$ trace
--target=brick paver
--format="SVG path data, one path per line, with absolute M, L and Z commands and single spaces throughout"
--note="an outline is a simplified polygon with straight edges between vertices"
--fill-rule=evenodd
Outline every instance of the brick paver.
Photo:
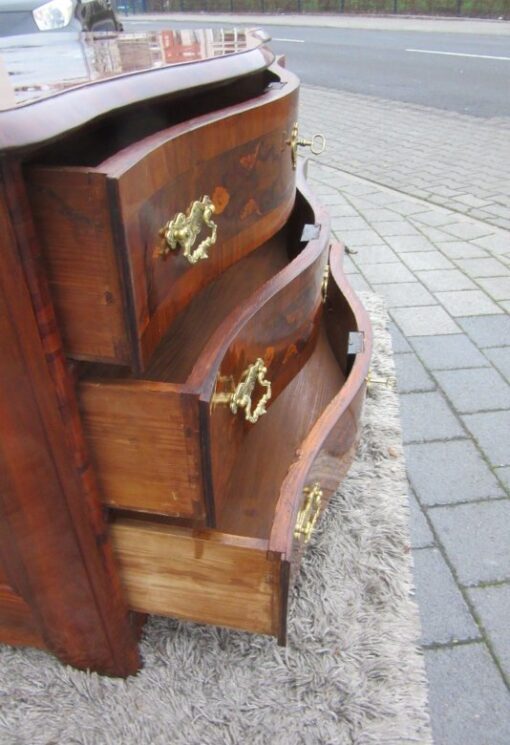
M 411 342 L 417 353 L 427 367 L 433 370 L 451 369 L 456 370 L 464 368 L 488 366 L 489 362 L 487 359 L 469 339 L 466 335 L 456 334 L 457 335 L 443 336 L 439 335 L 431 337 L 412 337 Z
M 473 443 L 467 439 L 461 440 L 411 444 L 407 446 L 405 451 L 409 478 L 421 503 L 426 506 L 441 505 L 503 497 L 505 493 L 494 475 Z
M 468 595 L 481 621 L 482 627 L 487 634 L 489 641 L 493 647 L 507 680 L 510 681 L 510 624 L 508 620 L 510 616 L 510 584 L 499 584 L 497 585 L 481 587 L 468 590 Z
M 375 291 L 386 298 L 394 347 L 407 466 L 410 479 L 410 528 L 415 567 L 416 596 L 420 610 L 430 687 L 430 708 L 435 741 L 439 745 L 506 745 L 510 740 L 510 719 L 508 609 L 510 589 L 510 232 L 499 227 L 506 218 L 510 229 L 510 120 L 494 122 L 359 97 L 309 89 L 304 89 L 303 133 L 321 130 L 330 138 L 327 166 L 313 163 L 309 171 L 315 188 L 331 209 L 333 231 L 355 251 L 345 261 L 352 286 Z
M 485 644 L 474 643 L 457 646 L 446 646 L 426 651 L 425 655 L 429 685 L 429 695 L 433 735 L 436 745 L 508 745 L 508 691 L 497 669 Z
M 397 388 L 400 393 L 407 393 L 434 390 L 435 385 L 434 382 L 416 355 L 411 353 L 395 354 L 395 363 L 397 375 Z
M 480 632 L 456 583 L 450 570 L 440 552 L 437 548 L 427 548 L 413 551 L 414 575 L 416 590 L 416 595 L 419 605 L 422 630 L 422 645 L 443 644 L 476 639 L 480 639 Z
M 506 581 L 510 580 L 510 545 L 508 538 L 510 519 L 510 499 L 501 499 L 444 507 L 432 507 L 428 512 L 430 519 L 461 584 L 467 586 L 475 586 L 485 583 Z

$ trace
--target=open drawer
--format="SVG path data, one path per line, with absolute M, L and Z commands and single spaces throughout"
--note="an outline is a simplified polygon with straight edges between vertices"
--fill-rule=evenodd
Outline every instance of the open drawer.
M 141 376 L 134 378 L 127 368 L 101 365 L 81 365 L 78 396 L 84 430 L 103 500 L 109 507 L 156 513 L 214 528 L 227 492 L 227 484 L 245 439 L 260 425 L 287 385 L 311 356 L 317 339 L 323 307 L 322 282 L 329 249 L 329 224 L 325 210 L 315 205 L 300 178 L 300 189 L 291 218 L 278 234 L 230 268 L 194 298 L 177 317 L 154 354 L 152 362 Z
M 295 199 L 295 182 L 289 138 L 297 115 L 298 79 L 275 64 L 255 78 L 241 81 L 234 87 L 240 101 L 216 112 L 214 92 L 197 96 L 192 105 L 196 115 L 179 124 L 179 113 L 188 109 L 177 99 L 166 109 L 150 108 L 127 126 L 123 117 L 103 122 L 76 141 L 47 154 L 42 162 L 27 167 L 28 192 L 66 353 L 75 359 L 126 365 L 139 372 L 146 368 L 154 351 L 177 314 L 202 289 L 235 262 L 270 238 L 286 223 Z
M 342 247 L 336 244 L 331 251 L 331 271 L 325 307 L 313 353 L 278 398 L 257 427 L 252 428 L 243 442 L 225 487 L 224 499 L 215 531 L 181 527 L 160 521 L 119 516 L 113 518 L 111 533 L 128 604 L 135 611 L 158 614 L 277 636 L 281 643 L 285 642 L 288 597 L 293 575 L 305 545 L 321 512 L 351 463 L 359 433 L 359 423 L 371 350 L 371 332 L 368 317 L 347 283 L 341 269 Z

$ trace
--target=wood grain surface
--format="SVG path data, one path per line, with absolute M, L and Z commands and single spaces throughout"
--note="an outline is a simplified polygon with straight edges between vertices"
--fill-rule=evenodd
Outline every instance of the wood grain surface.
M 371 348 L 371 332 L 367 316 L 345 280 L 341 267 L 342 247 L 335 244 L 331 253 L 332 270 L 325 312 L 322 316 L 318 337 L 310 358 L 281 393 L 268 412 L 244 438 L 225 488 L 225 498 L 218 513 L 216 529 L 199 531 L 146 520 L 116 519 L 111 528 L 130 604 L 134 609 L 273 635 L 285 644 L 289 590 L 305 546 L 302 539 L 294 536 L 297 514 L 304 501 L 304 487 L 319 482 L 323 492 L 323 508 L 345 474 L 352 458 L 359 431 L 359 420 Z M 352 362 L 346 356 L 349 331 L 364 332 L 364 348 Z
M 222 380 L 238 381 L 247 365 L 260 357 L 265 360 L 272 385 L 271 405 L 312 352 L 321 312 L 321 285 L 329 237 L 327 221 L 323 222 L 320 237 L 307 243 L 300 241 L 304 223 L 294 220 L 292 231 L 286 229 L 235 264 L 195 297 L 177 318 L 140 379 L 81 378 L 78 388 L 84 428 L 105 503 L 117 509 L 133 509 L 191 519 L 197 524 L 214 526 L 216 512 L 222 508 L 226 482 L 245 437 L 253 426 L 244 421 L 243 412 L 233 417 L 228 404 L 218 402 Z M 297 209 L 306 215 L 305 201 L 300 197 Z M 94 365 L 89 372 L 100 377 L 100 368 Z M 217 381 L 213 390 L 210 384 L 211 378 Z
M 213 517 L 204 497 L 202 482 L 202 468 L 199 445 L 198 396 L 183 391 L 178 385 L 140 381 L 121 381 L 84 382 L 78 387 L 84 429 L 104 502 L 112 508 L 134 509 L 192 519 L 198 523 L 211 523 Z
M 3 162 L 0 173 L 0 232 L 3 248 L 0 254 L 0 337 L 2 345 L 0 364 L 0 519 L 1 556 L 4 572 L 26 605 L 17 604 L 18 611 L 48 648 L 69 664 L 115 675 L 125 675 L 135 672 L 140 664 L 136 644 L 123 599 L 103 516 L 82 439 L 77 411 L 39 258 L 37 242 L 30 220 L 20 167 Z M 13 600 L 11 595 L 8 611 L 12 619 Z M 30 607 L 31 619 L 26 618 L 26 607 Z
M 267 542 L 239 538 L 209 531 L 200 532 L 149 522 L 120 519 L 111 524 L 111 532 L 129 604 L 136 610 L 267 634 L 277 633 L 279 563 L 277 559 L 267 557 Z
M 42 163 L 27 167 L 30 201 L 42 247 L 67 354 L 78 359 L 128 364 L 136 370 L 143 370 L 173 319 L 195 294 L 235 262 L 269 238 L 285 223 L 294 203 L 295 189 L 288 137 L 297 113 L 297 78 L 282 70 L 285 85 L 267 88 L 268 79 L 251 98 L 195 117 L 145 137 L 140 136 L 131 144 L 116 151 L 117 141 L 107 130 L 97 142 L 103 145 L 111 139 L 112 152 L 104 152 L 102 161 L 93 166 L 73 164 L 68 154 L 60 165 L 61 150 L 45 152 Z M 177 214 L 185 212 L 193 201 L 201 199 L 206 193 L 215 204 L 218 239 L 206 259 L 191 266 L 179 249 L 162 258 L 160 230 Z M 85 148 L 85 141 L 75 143 L 77 160 Z M 197 245 L 208 233 L 204 230 L 197 240 Z M 208 105 L 217 109 L 221 98 Z
M 130 364 L 132 357 L 127 316 L 127 308 L 121 275 L 121 268 L 116 256 L 108 198 L 107 181 L 103 174 L 83 169 L 31 169 L 28 181 L 28 192 L 37 232 L 41 241 L 49 285 L 66 352 L 78 358 Z

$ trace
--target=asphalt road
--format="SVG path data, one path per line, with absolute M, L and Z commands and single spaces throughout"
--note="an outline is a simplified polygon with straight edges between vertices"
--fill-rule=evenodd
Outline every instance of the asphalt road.
M 298 74 L 303 83 L 449 110 L 481 117 L 510 116 L 510 36 L 404 31 L 382 31 L 355 29 L 272 26 L 268 23 L 263 26 L 273 38 L 272 47 L 277 54 L 286 54 L 288 67 Z M 168 26 L 169 22 L 148 21 L 144 22 L 125 20 L 125 31 L 157 29 Z M 186 22 L 180 23 L 171 22 L 171 28 L 190 28 L 219 25 L 204 19 L 203 23 Z

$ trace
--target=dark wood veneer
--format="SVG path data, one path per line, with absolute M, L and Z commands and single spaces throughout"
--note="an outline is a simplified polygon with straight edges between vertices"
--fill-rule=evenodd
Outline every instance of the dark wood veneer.
M 4 567 L 20 595 L 19 601 L 4 593 L 0 614 L 8 628 L 12 628 L 13 608 L 24 619 L 26 632 L 36 642 L 43 643 L 64 660 L 79 667 L 91 667 L 117 676 L 134 672 L 140 664 L 133 631 L 130 626 L 92 477 L 81 441 L 58 334 L 40 266 L 19 168 L 2 163 L 0 189 L 0 234 L 3 240 L 0 255 L 0 308 L 2 351 L 0 370 L 0 476 L 2 480 L 0 502 Z M 23 640 L 15 633 L 4 640 L 17 644 Z
M 139 140 L 111 154 L 95 166 L 59 164 L 59 149 L 44 155 L 49 164 L 34 165 L 27 169 L 31 204 L 67 355 L 77 358 L 129 365 L 136 370 L 144 370 L 165 331 L 194 295 L 234 263 L 272 236 L 286 221 L 294 202 L 294 175 L 287 140 L 297 115 L 297 78 L 282 69 L 282 88 L 261 87 L 249 100 L 187 120 Z M 216 209 L 214 219 L 218 227 L 218 238 L 207 260 L 190 265 L 179 249 L 162 258 L 160 231 L 170 219 L 206 194 L 211 198 Z M 86 143 L 78 142 L 79 156 Z

